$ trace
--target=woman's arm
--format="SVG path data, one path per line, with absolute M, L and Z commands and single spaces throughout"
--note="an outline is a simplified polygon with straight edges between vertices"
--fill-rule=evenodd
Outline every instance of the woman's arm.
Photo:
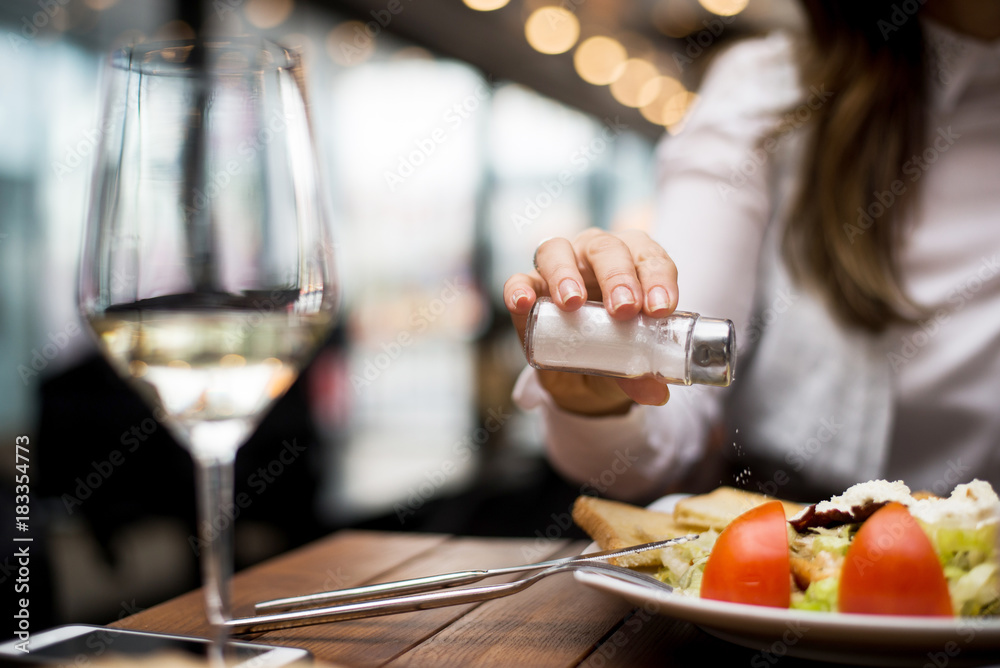
M 602 247 L 616 249 L 617 255 L 594 272 L 600 296 L 614 316 L 631 317 L 641 309 L 659 316 L 678 308 L 735 321 L 741 353 L 747 345 L 759 248 L 773 209 L 767 177 L 782 140 L 765 141 L 799 97 L 788 37 L 774 36 L 742 43 L 720 56 L 701 89 L 701 98 L 681 134 L 663 141 L 658 153 L 660 168 L 654 246 L 648 246 L 649 239 L 630 231 L 619 237 L 620 246 L 604 240 Z M 552 462 L 564 475 L 609 495 L 632 500 L 648 498 L 684 474 L 701 453 L 709 431 L 720 419 L 726 388 L 681 387 L 668 394 L 665 387 L 645 378 L 638 386 L 586 376 L 554 380 L 528 369 L 519 381 L 514 397 L 523 408 L 541 407 L 545 418 L 547 447 Z M 555 292 L 571 272 L 575 252 L 579 266 L 587 267 L 587 258 L 579 256 L 581 245 L 559 240 L 545 243 L 538 253 L 540 271 L 531 274 L 532 284 L 512 276 L 504 295 L 516 323 L 538 294 Z M 643 298 L 623 311 L 607 291 L 624 283 Z M 658 284 L 667 289 L 668 306 L 654 311 L 651 288 Z M 569 309 L 578 307 L 584 297 L 571 295 L 561 305 Z M 654 257 L 659 271 L 644 270 L 639 260 Z M 589 230 L 582 239 L 589 243 L 610 235 Z M 590 400 L 599 410 L 576 410 Z M 516 304 L 519 291 L 527 295 L 520 303 Z

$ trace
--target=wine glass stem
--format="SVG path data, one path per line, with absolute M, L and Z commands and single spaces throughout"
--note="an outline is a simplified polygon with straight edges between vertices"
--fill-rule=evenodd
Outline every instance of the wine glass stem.
M 235 453 L 195 454 L 199 514 L 198 529 L 206 613 L 209 623 L 214 627 L 216 638 L 223 642 L 228 634 L 224 622 L 232 618 L 230 603 L 230 582 L 233 568 L 232 525 L 235 520 L 232 513 L 225 511 L 232 508 L 234 495 L 233 486 Z

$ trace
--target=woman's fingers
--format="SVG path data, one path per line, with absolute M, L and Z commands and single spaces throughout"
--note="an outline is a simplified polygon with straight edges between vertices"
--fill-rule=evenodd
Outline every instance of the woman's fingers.
M 623 319 L 631 318 L 638 314 L 643 304 L 642 286 L 637 275 L 632 253 L 628 245 L 618 237 L 603 231 L 594 229 L 583 232 L 577 239 L 576 245 L 579 251 L 583 265 L 588 268 L 599 288 L 605 307 L 613 317 Z
M 582 415 L 601 416 L 627 413 L 634 403 L 612 378 L 560 372 L 538 370 L 538 380 L 548 392 L 557 406 L 566 411 Z
M 652 405 L 657 406 L 666 404 L 670 395 L 668 385 L 649 377 L 629 379 L 617 379 L 618 386 L 631 400 L 639 404 Z
M 505 283 L 503 292 L 504 302 L 511 315 L 512 321 L 520 339 L 523 343 L 526 329 L 527 317 L 538 296 L 547 294 L 544 283 L 536 271 L 529 274 L 518 273 L 512 276 Z
M 634 268 L 643 291 L 643 308 L 646 313 L 655 317 L 664 317 L 676 308 L 678 301 L 677 268 L 665 250 L 645 233 L 637 230 L 628 230 L 621 233 L 621 238 L 629 249 Z
M 558 306 L 565 310 L 573 310 L 580 307 L 587 299 L 584 277 L 580 273 L 577 256 L 573 246 L 568 239 L 560 238 L 553 238 L 544 241 L 537 247 L 534 260 L 536 270 L 547 288 L 547 292 Z
M 539 295 L 546 293 L 538 275 L 534 272 L 530 274 L 516 273 L 506 281 L 503 291 L 504 303 L 512 315 L 527 315 Z
M 538 371 L 539 381 L 560 408 L 574 413 L 594 416 L 626 413 L 633 404 L 663 405 L 669 400 L 669 390 L 666 385 L 650 377 L 631 379 L 620 379 L 550 371 Z
M 678 301 L 677 268 L 665 250 L 645 233 L 638 230 L 627 230 L 615 235 L 596 229 L 590 229 L 580 234 L 575 242 L 581 273 L 588 278 L 594 293 L 599 293 L 607 309 L 614 317 L 624 319 L 637 315 L 641 311 L 656 317 L 664 317 L 675 309 Z
M 675 310 L 678 300 L 677 269 L 665 250 L 645 233 L 637 230 L 628 230 L 616 235 L 594 227 L 583 232 L 572 242 L 561 237 L 545 240 L 536 249 L 534 260 L 536 272 L 512 276 L 505 288 L 505 302 L 513 314 L 526 314 L 538 295 L 547 294 L 563 310 L 576 310 L 587 298 L 602 299 L 608 311 L 616 318 L 627 319 L 643 311 L 652 316 L 662 317 Z

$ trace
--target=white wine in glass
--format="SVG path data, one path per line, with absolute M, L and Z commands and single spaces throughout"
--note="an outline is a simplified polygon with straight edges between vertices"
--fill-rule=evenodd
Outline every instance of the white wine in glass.
M 232 571 L 230 523 L 219 521 L 224 507 L 232 504 L 234 457 L 276 399 L 283 395 L 326 337 L 334 321 L 338 293 L 333 266 L 333 253 L 299 54 L 265 40 L 247 37 L 132 45 L 115 51 L 108 60 L 102 126 L 105 130 L 98 156 L 80 273 L 79 301 L 81 312 L 110 363 L 146 401 L 178 441 L 190 452 L 196 465 L 201 555 L 207 617 L 222 640 L 230 612 L 228 585 Z

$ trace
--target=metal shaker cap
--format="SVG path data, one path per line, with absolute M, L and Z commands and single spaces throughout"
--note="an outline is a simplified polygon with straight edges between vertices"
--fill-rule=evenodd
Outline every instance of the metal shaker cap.
M 733 379 L 736 357 L 736 349 L 735 328 L 731 320 L 725 319 L 699 317 L 694 324 L 691 337 L 690 368 L 691 383 L 714 386 L 729 386 Z

